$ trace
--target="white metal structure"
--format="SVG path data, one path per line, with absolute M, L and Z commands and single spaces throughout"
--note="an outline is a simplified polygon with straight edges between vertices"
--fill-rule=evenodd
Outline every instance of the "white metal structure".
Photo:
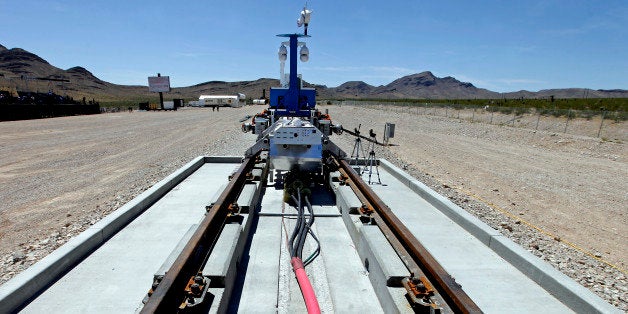
M 245 94 L 239 94 L 237 95 L 201 95 L 199 98 L 199 102 L 201 102 L 202 106 L 208 107 L 209 106 L 214 106 L 227 107 L 225 106 L 234 107 L 242 107 L 245 103 Z

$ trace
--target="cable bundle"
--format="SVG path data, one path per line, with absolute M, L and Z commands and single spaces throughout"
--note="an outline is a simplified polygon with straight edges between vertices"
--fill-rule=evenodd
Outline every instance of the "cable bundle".
M 316 257 L 320 255 L 320 242 L 310 227 L 314 224 L 314 215 L 312 207 L 307 195 L 303 196 L 301 188 L 297 186 L 296 191 L 296 198 L 293 193 L 291 197 L 295 203 L 298 212 L 296 225 L 288 242 L 289 249 L 291 256 L 291 263 L 297 279 L 300 288 L 303 295 L 308 313 L 320 313 L 320 309 L 313 289 L 305 271 L 304 267 L 310 264 Z M 306 238 L 309 233 L 317 244 L 316 250 L 310 254 L 307 259 L 303 263 L 302 254 Z M 307 219 L 302 201 L 302 196 L 309 213 L 309 219 Z
M 302 255 L 303 249 L 307 235 L 310 234 L 317 244 L 316 250 L 309 255 L 307 259 L 304 260 L 304 266 L 309 265 L 316 257 L 320 255 L 320 242 L 310 227 L 314 224 L 315 218 L 311 204 L 307 196 L 304 196 L 305 204 L 309 213 L 309 221 L 305 216 L 305 212 L 302 203 L 302 196 L 301 189 L 297 188 L 297 197 L 291 195 L 292 198 L 296 205 L 297 211 L 298 212 L 296 225 L 288 242 L 291 255 L 291 257 L 297 257 L 303 260 Z

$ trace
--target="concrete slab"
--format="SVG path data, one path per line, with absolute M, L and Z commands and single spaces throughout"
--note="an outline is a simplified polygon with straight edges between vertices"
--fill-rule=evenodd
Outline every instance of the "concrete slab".
M 4 307 L 8 298 L 1 297 L 21 293 L 31 295 L 52 278 L 45 275 L 49 269 L 67 269 L 76 256 L 88 254 L 104 241 L 108 241 L 26 307 L 23 312 L 132 312 L 141 307 L 141 301 L 151 284 L 153 275 L 175 247 L 187 229 L 202 218 L 213 193 L 220 195 L 229 176 L 239 164 L 225 165 L 227 161 L 239 162 L 241 157 L 229 158 L 201 157 L 194 162 L 212 161 L 222 163 L 204 165 L 173 189 L 173 183 L 159 184 L 154 188 L 171 190 L 118 234 L 110 236 L 137 214 L 132 211 L 116 212 L 43 260 L 46 264 L 32 266 L 37 275 L 24 277 L 19 285 L 0 288 L 0 312 L 12 312 Z M 379 174 L 385 185 L 370 185 L 413 233 L 456 279 L 486 313 L 538 312 L 566 313 L 572 311 L 557 299 L 567 300 L 572 309 L 588 312 L 612 312 L 613 308 L 579 285 L 569 286 L 570 279 L 539 260 L 472 216 L 404 173 L 396 170 L 383 161 Z M 364 226 L 357 215 L 350 215 L 348 209 L 361 205 L 350 188 L 335 184 L 337 204 L 330 193 L 315 197 L 314 212 L 326 217 L 317 217 L 314 229 L 321 241 L 322 253 L 306 270 L 320 300 L 324 312 L 391 312 L 409 310 L 402 288 L 386 286 L 395 284 L 399 267 L 390 256 L 395 254 L 375 226 Z M 294 223 L 293 217 L 269 216 L 295 213 L 295 209 L 283 203 L 283 190 L 272 182 L 264 182 L 267 190 L 259 208 L 260 216 L 255 218 L 257 210 L 243 216 L 242 225 L 233 225 L 237 232 L 226 226 L 222 235 L 231 239 L 215 258 L 229 256 L 222 263 L 226 288 L 212 286 L 209 291 L 215 296 L 211 311 L 236 310 L 242 312 L 302 312 L 304 308 L 301 295 L 286 257 L 285 238 Z M 248 250 L 243 256 L 239 275 L 246 276 L 235 283 L 235 264 L 244 250 L 249 230 L 254 230 Z M 153 196 L 135 200 L 124 206 L 136 210 L 149 203 Z M 316 245 L 309 236 L 304 251 L 310 252 Z M 192 167 L 172 175 L 180 178 L 190 174 Z M 364 266 L 367 254 L 369 259 L 369 273 Z M 343 208 L 342 217 L 329 217 L 339 215 L 339 207 Z M 289 296 L 288 301 L 280 300 L 280 296 Z M 231 298 L 231 288 L 238 292 Z M 252 196 L 257 198 L 260 188 Z M 288 230 L 281 230 L 284 223 Z M 551 294 L 538 285 L 543 285 Z
M 352 202 L 362 204 L 350 188 L 345 185 L 335 189 L 337 203 L 342 213 L 342 218 L 349 233 L 358 250 L 359 255 L 364 265 L 368 264 L 369 279 L 381 306 L 385 312 L 404 312 L 404 310 L 410 311 L 411 309 L 404 295 L 406 294 L 405 288 L 395 288 L 390 286 L 399 286 L 401 278 L 409 275 L 408 271 L 377 226 L 373 225 L 365 225 L 360 219 L 360 215 L 350 214 L 350 212 L 356 212 L 357 205 L 349 206 L 346 204 Z M 355 209 L 351 211 L 346 209 L 351 207 Z
M 334 311 L 338 313 L 374 313 L 385 312 L 380 304 L 369 279 L 369 273 L 365 269 L 345 226 L 341 218 L 320 218 L 316 223 L 317 234 L 321 242 L 321 256 L 324 261 L 331 298 L 333 303 Z
M 209 312 L 210 314 L 219 313 L 224 313 L 227 311 L 220 311 L 222 310 L 221 306 L 216 306 L 217 302 L 221 304 L 223 299 L 224 293 L 225 288 L 208 288 L 207 292 L 213 296 L 212 305 L 210 308 Z
M 341 217 L 337 217 L 339 211 L 336 206 L 326 204 L 333 202 L 333 198 L 329 191 L 320 191 L 313 189 L 313 199 L 317 201 L 317 205 L 313 205 L 313 209 L 316 214 L 337 216 L 335 217 L 317 217 L 313 229 L 321 242 L 322 251 L 320 256 L 305 268 L 317 296 L 321 309 L 325 312 L 382 312 L 381 307 L 360 258 L 355 250 L 355 246 L 345 227 Z M 291 234 L 297 219 L 293 216 L 283 217 L 268 217 L 262 215 L 271 215 L 267 211 L 280 212 L 275 214 L 294 215 L 297 209 L 287 204 L 283 204 L 283 190 L 268 188 L 261 203 L 260 221 L 257 227 L 257 231 L 253 236 L 251 252 L 253 252 L 255 244 L 259 236 L 260 229 L 268 225 L 263 219 L 274 218 L 280 225 L 285 226 L 285 230 L 280 229 L 276 239 L 280 239 L 280 245 L 276 247 L 278 260 L 277 285 L 266 278 L 261 281 L 267 281 L 264 286 L 257 286 L 257 290 L 247 289 L 245 284 L 238 311 L 246 312 L 249 308 L 242 309 L 243 300 L 248 293 L 267 293 L 264 291 L 275 289 L 277 306 L 276 311 L 280 313 L 292 313 L 305 311 L 303 299 L 291 267 L 289 254 L 286 248 L 286 238 Z M 308 237 L 305 243 L 303 255 L 307 256 L 316 249 L 316 244 L 312 237 Z M 258 274 L 259 270 L 253 271 L 250 265 L 247 270 L 247 281 L 258 281 L 252 273 Z M 257 309 L 258 312 L 272 309 L 263 306 L 263 310 Z M 266 250 L 276 249 L 267 245 Z M 264 277 L 269 277 L 268 272 L 264 272 Z M 274 269 L 271 275 L 276 275 Z M 251 253 L 251 262 L 253 258 Z
M 262 179 L 263 170 L 258 168 L 255 168 L 251 170 L 252 180 L 259 181 Z
M 205 213 L 205 208 L 213 189 L 225 182 L 232 168 L 213 164 L 205 164 L 152 206 L 141 216 L 136 219 L 44 292 L 24 309 L 24 313 L 59 312 L 79 312 L 83 313 L 98 312 L 133 312 L 140 307 L 142 299 L 150 287 L 153 276 L 187 230 L 202 219 Z
M 305 304 L 291 265 L 291 257 L 288 248 L 288 237 L 294 229 L 297 221 L 296 217 L 292 216 L 282 220 L 282 234 L 285 235 L 280 246 L 279 275 L 278 298 L 278 313 L 301 313 L 306 312 Z M 325 312 L 329 312 L 333 311 L 333 304 L 329 294 L 329 287 L 326 274 L 327 268 L 320 255 L 312 263 L 305 267 L 306 272 L 316 295 L 321 311 Z M 316 243 L 309 235 L 306 239 L 303 250 L 303 255 L 307 258 L 316 248 Z M 297 212 L 296 208 L 290 207 L 286 210 L 290 214 Z M 316 227 L 317 223 L 325 220 L 316 219 L 316 222 L 313 227 L 314 232 L 318 234 Z
M 11 312 L 15 311 L 28 300 L 32 298 L 57 279 L 70 268 L 81 260 L 130 221 L 196 170 L 203 165 L 205 157 L 200 156 L 190 162 L 103 219 L 25 271 L 19 274 L 10 281 L 0 286 L 0 312 Z M 224 160 L 220 157 L 215 158 L 219 160 Z
M 280 247 L 282 239 L 281 226 L 281 217 L 265 217 L 259 216 L 252 220 L 250 228 L 253 233 L 250 239 L 249 251 L 243 254 L 241 266 L 238 270 L 241 282 L 240 292 L 232 297 L 232 303 L 229 310 L 245 313 L 252 312 L 277 312 L 277 290 L 279 279 L 279 267 Z M 267 212 L 280 213 L 283 201 L 283 190 L 277 189 L 274 184 L 269 182 L 260 205 L 259 212 Z
M 233 289 L 236 273 L 237 264 L 239 260 L 243 244 L 241 240 L 243 227 L 240 224 L 234 223 L 225 225 L 201 273 L 210 280 L 208 291 L 214 297 L 211 301 L 211 310 L 219 312 L 226 312 Z
M 212 280 L 212 286 L 216 286 L 216 284 L 224 286 L 224 281 L 228 270 L 233 261 L 235 251 L 242 228 L 239 224 L 226 224 L 223 229 L 213 249 L 211 254 L 202 270 L 202 275 Z
M 510 240 L 502 236 L 497 236 L 492 238 L 491 243 L 491 248 L 502 257 L 510 262 L 519 269 L 528 274 L 528 276 L 538 284 L 542 285 L 545 289 L 561 300 L 568 304 L 571 308 L 584 313 L 621 313 L 621 311 L 606 302 L 590 291 L 550 265 L 539 259 L 535 256 Z
M 350 186 L 337 186 L 336 193 L 338 205 L 342 210 L 347 210 L 351 214 L 357 214 L 359 209 L 363 204 L 358 198 L 353 191 Z
M 371 185 L 371 187 L 426 248 L 456 280 L 485 313 L 500 313 L 517 311 L 530 313 L 541 309 L 546 312 L 559 313 L 568 313 L 573 311 L 566 306 L 490 249 L 484 243 L 468 233 L 459 225 L 455 223 L 439 210 L 415 193 L 407 186 L 398 181 L 384 169 L 380 169 L 381 180 L 388 185 Z M 512 304 L 518 304 L 517 309 L 513 308 Z M 512 302 L 516 299 L 522 302 Z M 526 302 L 522 300 L 535 300 Z M 404 194 L 403 198 L 397 197 Z
M 236 203 L 239 205 L 240 211 L 244 213 L 248 213 L 251 207 L 254 207 L 257 200 L 255 195 L 258 195 L 257 189 L 258 190 L 259 183 L 248 183 L 244 185 L 244 186 L 238 198 Z
M 227 183 L 224 183 L 220 185 L 218 189 L 216 189 L 207 205 L 205 206 L 208 207 L 213 206 L 219 198 L 225 189 L 227 185 Z
M 257 223 L 257 227 L 253 236 L 248 254 L 247 261 L 247 268 L 241 271 L 246 275 L 239 300 L 233 300 L 237 305 L 237 311 L 244 313 L 276 313 L 279 260 L 279 254 L 282 234 L 281 233 L 281 218 L 277 217 L 259 217 Z M 262 207 L 266 206 L 263 202 Z
M 620 313 L 620 311 L 590 291 L 537 257 L 528 252 L 501 234 L 444 197 L 410 176 L 386 160 L 380 160 L 383 168 L 421 197 L 487 246 L 521 272 L 570 308 L 579 312 L 594 313 Z
M 198 224 L 194 224 L 189 228 L 181 238 L 176 246 L 170 253 L 167 258 L 154 275 L 154 279 L 158 279 L 161 280 L 166 273 L 172 266 L 182 251 L 185 246 L 189 241 L 192 236 L 198 227 Z
M 373 257 L 370 264 L 372 265 L 376 262 L 382 273 L 383 277 L 383 282 L 386 286 L 393 287 L 402 287 L 401 279 L 408 277 L 410 273 L 381 231 L 377 225 L 363 225 L 361 228 L 361 234 L 365 245 L 371 250 Z

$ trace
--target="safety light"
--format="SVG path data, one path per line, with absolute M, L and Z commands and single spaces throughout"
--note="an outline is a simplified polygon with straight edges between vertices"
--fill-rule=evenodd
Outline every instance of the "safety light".
M 300 60 L 303 62 L 307 62 L 309 59 L 309 49 L 305 46 L 307 45 L 303 44 L 300 50 Z
M 283 62 L 287 60 L 287 47 L 282 44 L 279 49 L 278 54 L 279 61 Z

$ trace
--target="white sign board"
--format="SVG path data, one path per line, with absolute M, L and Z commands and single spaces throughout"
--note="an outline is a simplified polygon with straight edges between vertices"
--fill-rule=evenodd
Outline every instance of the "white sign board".
M 148 77 L 149 87 L 149 92 L 170 92 L 170 85 L 169 76 L 156 76 L 154 77 Z

